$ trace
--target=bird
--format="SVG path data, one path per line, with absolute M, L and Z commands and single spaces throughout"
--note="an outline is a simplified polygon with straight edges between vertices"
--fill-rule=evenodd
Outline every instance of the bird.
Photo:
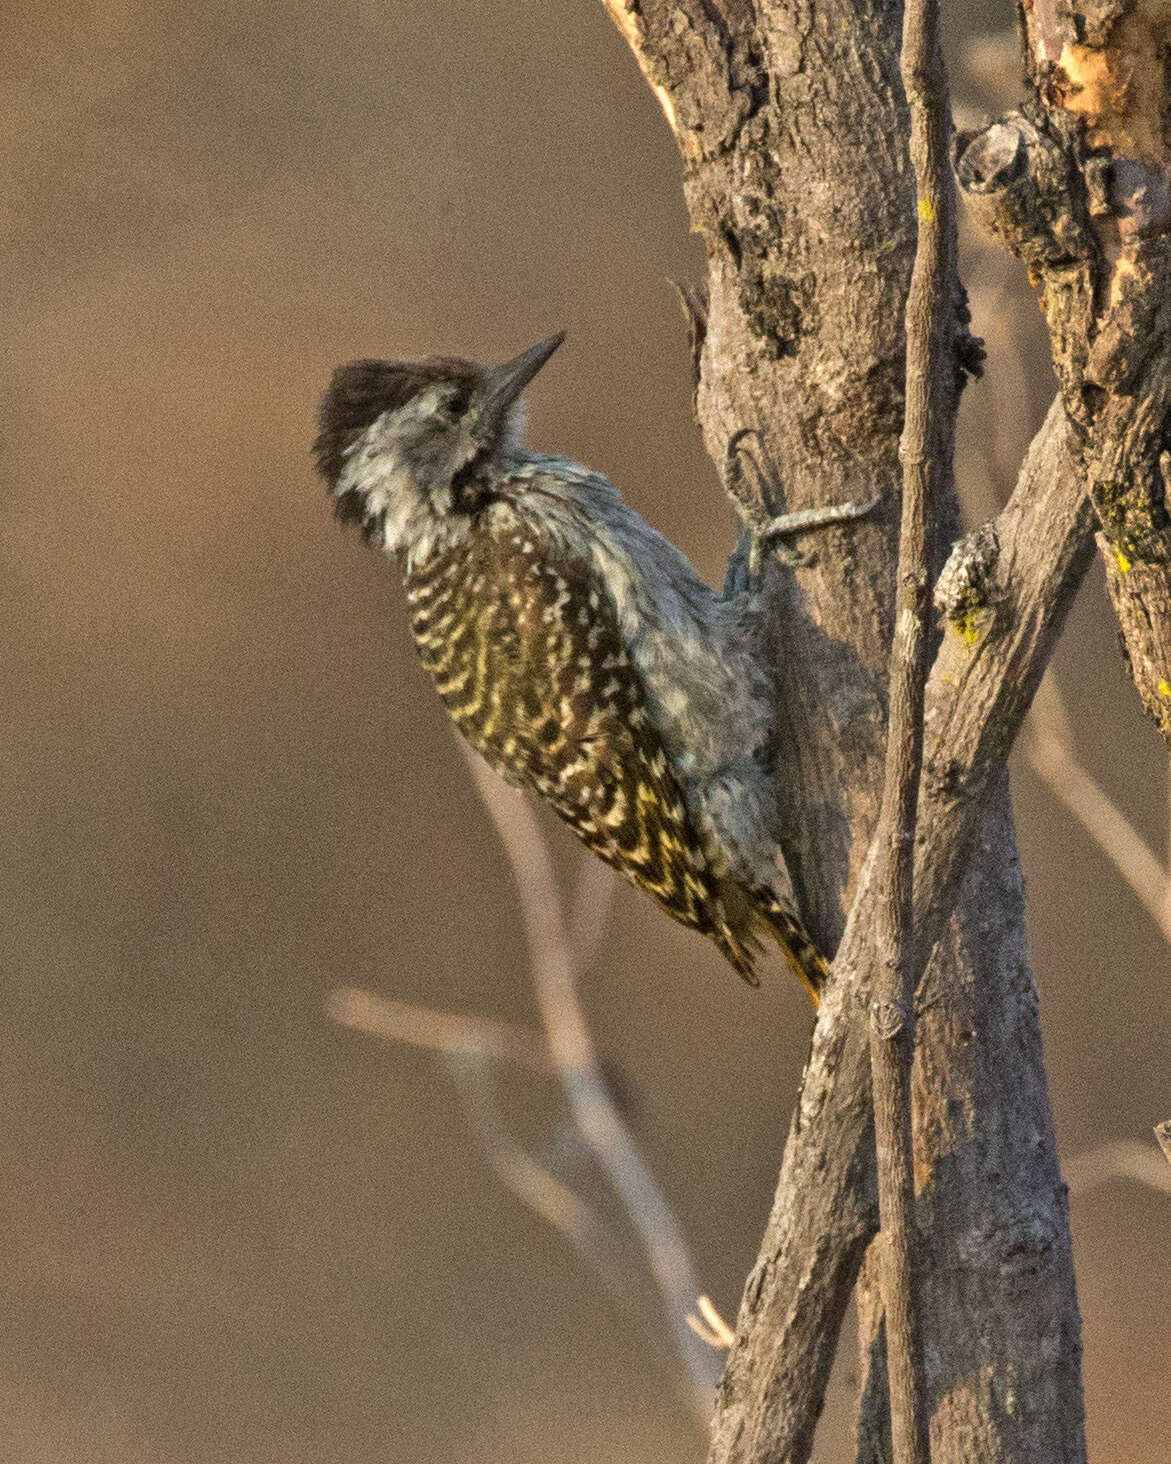
M 763 629 L 754 572 L 713 591 L 682 553 L 629 507 L 609 479 L 567 458 L 530 452 L 524 445 L 524 391 L 565 339 L 561 331 L 499 366 L 439 355 L 416 361 L 357 360 L 336 368 L 320 404 L 313 454 L 340 521 L 358 525 L 365 540 L 396 561 L 404 581 L 416 651 L 459 732 L 505 779 L 543 798 L 586 845 L 682 923 L 710 938 L 741 977 L 754 986 L 765 947 L 776 947 L 816 1004 L 827 975 L 827 961 L 804 926 L 780 849 L 769 691 L 757 645 Z M 748 560 L 791 530 L 861 516 L 871 505 L 850 504 L 774 520 L 753 511 Z M 743 448 L 742 433 L 730 444 L 729 461 Z

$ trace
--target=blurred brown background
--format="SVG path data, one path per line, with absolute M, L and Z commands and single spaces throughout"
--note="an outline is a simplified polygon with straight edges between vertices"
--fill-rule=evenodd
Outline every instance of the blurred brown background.
M 409 645 L 403 601 L 390 567 L 335 528 L 307 457 L 316 400 L 332 365 L 349 357 L 450 351 L 498 359 L 563 326 L 570 341 L 533 394 L 531 440 L 610 472 L 636 507 L 718 576 L 731 524 L 690 420 L 685 334 L 665 276 L 697 277 L 672 140 L 622 43 L 597 2 L 156 4 L 113 0 L 80 8 L 7 7 L 3 66 L 8 404 L 4 416 L 2 877 L 0 1455 L 16 1464 L 286 1464 L 377 1461 L 700 1460 L 703 1438 L 679 1403 L 670 1348 L 618 1311 L 573 1254 L 492 1179 L 446 1076 L 429 1056 L 333 1028 L 321 1010 L 329 989 L 347 982 L 452 1010 L 533 1020 L 512 888 L 492 833 Z M 624 1076 L 632 1122 L 687 1231 L 704 1284 L 731 1318 L 762 1227 L 811 1018 L 796 984 L 748 991 L 704 944 L 625 889 L 584 994 L 601 1047 Z M 1171 1116 L 1169 951 L 1118 875 L 1026 768 L 1015 783 L 1059 1137 L 1067 1159 Z M 1074 1195 L 1092 1451 L 1113 1464 L 1167 1458 L 1170 1197 L 1119 1179 Z M 991 368 L 967 397 L 961 475 L 971 515 L 988 513 L 1049 394 L 1041 320 L 1013 264 L 969 242 L 968 275 Z M 1169 827 L 1165 756 L 1130 692 L 1097 576 L 1075 612 L 1058 660 L 1079 754 L 1162 855 Z M 536 1152 L 553 1148 L 562 1110 L 547 1079 L 508 1080 L 511 1119 Z M 1013 77 L 955 30 L 958 91 L 988 106 Z M 817 1458 L 848 1459 L 851 1365 L 847 1340 Z M 969 5 L 964 26 L 989 32 L 1007 15 Z M 571 874 L 577 849 L 559 833 L 554 846 Z

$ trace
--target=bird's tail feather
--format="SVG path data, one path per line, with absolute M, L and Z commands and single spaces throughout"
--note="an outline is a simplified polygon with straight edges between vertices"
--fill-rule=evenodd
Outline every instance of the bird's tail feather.
M 764 949 L 761 937 L 767 935 L 775 939 L 788 965 L 808 991 L 815 1006 L 819 1004 L 821 991 L 828 974 L 828 964 L 790 904 L 782 901 L 774 891 L 766 887 L 754 887 L 727 879 L 721 889 L 720 916 L 716 922 L 715 939 L 725 956 L 745 981 L 754 986 L 759 984 L 757 962 Z
M 775 938 L 789 966 L 808 991 L 815 1007 L 820 1004 L 820 995 L 829 971 L 828 963 L 797 915 L 778 900 L 772 891 L 763 888 L 757 892 L 760 911 L 770 931 Z

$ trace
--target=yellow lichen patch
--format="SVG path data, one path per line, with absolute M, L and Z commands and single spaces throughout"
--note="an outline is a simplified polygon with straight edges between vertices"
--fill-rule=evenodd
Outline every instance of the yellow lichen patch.
M 970 649 L 975 647 L 981 638 L 987 617 L 985 612 L 979 609 L 973 609 L 960 612 L 951 618 L 949 623 L 953 631 L 965 647 Z
M 1171 683 L 1165 678 L 1161 678 L 1157 685 L 1157 690 L 1160 697 L 1166 699 L 1171 699 Z
M 1127 574 L 1132 567 L 1132 562 L 1124 552 L 1120 546 L 1116 545 L 1113 547 L 1116 566 L 1120 573 Z
M 919 198 L 918 207 L 919 218 L 925 223 L 932 224 L 936 221 L 936 210 L 930 198 L 925 196 Z

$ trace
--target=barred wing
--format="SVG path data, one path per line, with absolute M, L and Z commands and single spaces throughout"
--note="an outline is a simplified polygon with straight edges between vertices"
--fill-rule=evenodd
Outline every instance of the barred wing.
M 432 559 L 407 581 L 417 647 L 455 723 L 470 743 L 510 780 L 536 790 L 592 850 L 650 894 L 675 918 L 713 938 L 739 972 L 755 983 L 752 900 L 707 845 L 688 808 L 651 715 L 641 679 L 624 645 L 613 604 L 591 569 L 541 537 L 532 526 L 495 533 L 481 531 Z

